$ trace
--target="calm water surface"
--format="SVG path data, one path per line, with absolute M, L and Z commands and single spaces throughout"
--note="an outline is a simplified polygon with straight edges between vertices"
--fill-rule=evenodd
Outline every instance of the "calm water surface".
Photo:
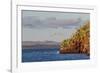
M 84 54 L 61 54 L 59 53 L 59 49 L 57 48 L 48 48 L 42 49 L 44 48 L 36 49 L 32 49 L 26 48 L 28 49 L 23 49 L 22 52 L 22 62 L 35 62 L 48 61 L 54 61 L 67 60 L 80 60 L 89 59 L 89 56 L 88 56 Z

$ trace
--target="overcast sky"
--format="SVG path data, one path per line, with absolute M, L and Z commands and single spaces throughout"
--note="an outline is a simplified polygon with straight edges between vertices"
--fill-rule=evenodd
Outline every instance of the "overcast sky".
M 22 39 L 24 41 L 54 41 L 59 42 L 70 37 L 73 34 L 71 33 L 75 33 L 75 31 L 87 21 L 89 21 L 90 17 L 90 14 L 86 13 L 71 13 L 65 12 L 67 13 L 61 12 L 49 12 L 39 11 L 27 10 L 23 10 L 22 13 L 22 36 L 23 34 Z

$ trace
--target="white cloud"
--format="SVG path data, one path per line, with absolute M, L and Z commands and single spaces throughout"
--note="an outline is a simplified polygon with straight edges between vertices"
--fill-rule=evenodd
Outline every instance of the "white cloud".
M 23 21 L 23 27 L 30 28 L 58 28 L 59 27 L 66 28 L 70 26 L 75 26 L 79 25 L 80 21 L 81 23 L 81 18 L 73 19 L 74 18 L 70 19 L 60 19 L 54 18 L 56 19 L 51 18 L 47 18 L 43 20 L 38 18 L 30 17 L 24 17 L 22 23 Z

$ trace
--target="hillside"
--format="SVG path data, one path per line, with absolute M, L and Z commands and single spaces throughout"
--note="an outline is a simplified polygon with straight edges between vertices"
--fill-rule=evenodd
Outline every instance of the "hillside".
M 71 36 L 71 38 L 63 40 L 63 41 L 60 45 L 60 52 L 61 54 L 72 53 L 84 53 L 89 56 L 90 54 L 90 22 L 86 22 L 82 27 L 79 27 L 81 28 L 77 30 L 76 33 Z

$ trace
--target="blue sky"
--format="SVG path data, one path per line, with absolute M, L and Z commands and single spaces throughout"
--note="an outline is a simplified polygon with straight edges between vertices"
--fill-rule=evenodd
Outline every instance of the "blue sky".
M 75 33 L 76 30 L 85 23 L 85 22 L 90 20 L 90 14 L 88 13 L 80 13 L 64 12 L 53 12 L 39 11 L 27 10 L 23 10 L 22 13 L 22 36 L 23 34 L 22 39 L 24 41 L 53 41 L 60 42 L 65 39 L 69 38 L 73 33 Z

